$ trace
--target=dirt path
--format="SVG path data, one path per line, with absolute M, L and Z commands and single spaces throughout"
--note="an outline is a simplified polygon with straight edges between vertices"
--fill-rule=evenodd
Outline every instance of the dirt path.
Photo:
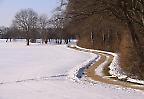
M 123 81 L 117 80 L 115 79 L 102 77 L 98 75 L 95 73 L 95 69 L 98 68 L 99 65 L 103 63 L 106 59 L 106 56 L 109 54 L 106 54 L 102 53 L 104 54 L 100 53 L 98 54 L 101 56 L 100 60 L 93 65 L 88 68 L 85 72 L 87 76 L 94 80 L 109 84 L 118 85 L 125 87 L 136 89 L 143 90 L 144 92 L 144 85 L 143 87 L 138 85 L 139 84 L 135 84 Z M 104 66 L 107 67 L 108 67 L 112 61 L 113 60 L 113 56 L 111 55 L 109 55 L 108 63 Z M 110 75 L 106 75 L 104 76 L 108 76 Z
M 99 54 L 101 56 L 99 60 L 94 64 L 87 69 L 85 70 L 85 74 L 86 76 L 91 78 L 92 80 L 99 81 L 103 83 L 111 84 L 114 85 L 118 85 L 123 87 L 128 88 L 136 89 L 144 91 L 144 86 L 128 82 L 119 80 L 115 78 L 110 78 L 108 77 L 107 79 L 107 76 L 111 76 L 107 73 L 106 74 L 105 72 L 103 77 L 98 75 L 98 74 L 95 73 L 96 68 L 97 68 L 103 63 L 106 61 L 106 57 L 109 56 L 107 63 L 106 62 L 104 70 L 106 67 L 106 70 L 111 63 L 114 57 L 113 55 L 112 57 L 112 55 L 100 52 L 101 53 L 97 52 L 94 51 L 94 52 L 91 53 Z M 74 48 L 74 49 L 82 51 L 83 51 L 85 50 L 83 50 L 78 48 Z M 85 51 L 85 52 L 89 52 L 87 51 Z

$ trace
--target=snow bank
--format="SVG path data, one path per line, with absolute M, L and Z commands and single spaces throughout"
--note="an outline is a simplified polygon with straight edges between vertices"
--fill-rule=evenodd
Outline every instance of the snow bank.
M 74 81 L 79 82 L 80 81 L 79 78 L 81 78 L 84 73 L 84 70 L 96 62 L 99 56 L 99 55 L 92 53 L 86 52 L 84 53 L 89 53 L 91 56 L 91 58 L 80 64 L 76 66 L 72 69 L 70 70 L 68 74 L 68 78 Z M 75 47 L 81 49 L 77 46 L 73 45 L 68 45 L 71 47 Z M 82 49 L 80 50 L 87 51 L 89 51 L 87 49 L 85 50 L 86 49 Z
M 106 58 L 105 62 L 104 62 L 98 66 L 95 70 L 95 74 L 99 75 L 100 76 L 104 76 L 103 71 L 103 70 L 105 66 L 108 62 L 109 56 L 106 56 Z
M 116 77 L 121 80 L 122 79 L 126 80 L 126 81 L 139 84 L 143 84 L 144 86 L 144 81 L 136 79 L 131 78 L 126 75 L 126 73 L 124 73 L 120 67 L 119 62 L 119 58 L 118 54 L 109 52 L 106 53 L 110 54 L 114 56 L 114 58 L 110 66 L 109 65 L 110 71 L 109 72 L 111 75 Z

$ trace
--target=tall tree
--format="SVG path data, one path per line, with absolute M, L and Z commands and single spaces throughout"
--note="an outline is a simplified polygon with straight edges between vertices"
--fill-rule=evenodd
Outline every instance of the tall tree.
M 15 16 L 15 18 L 13 22 L 14 26 L 16 27 L 25 33 L 25 36 L 27 43 L 28 46 L 32 35 L 32 31 L 37 28 L 37 25 L 38 15 L 34 10 L 29 8 L 30 9 L 25 9 L 21 10 L 18 12 L 17 13 Z
M 55 30 L 56 35 L 55 33 L 56 44 L 57 43 L 61 44 L 62 42 L 63 37 L 64 35 L 63 36 L 64 30 L 64 26 L 66 22 L 65 17 L 65 8 L 66 2 L 65 4 L 64 0 L 61 0 L 61 2 L 60 6 L 57 7 L 54 11 L 53 15 L 50 20 L 51 21 L 49 21 L 51 25 Z

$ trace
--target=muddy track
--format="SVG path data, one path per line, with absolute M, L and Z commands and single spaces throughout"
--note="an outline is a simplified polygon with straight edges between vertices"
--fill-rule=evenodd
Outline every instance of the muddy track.
M 93 51 L 93 52 L 90 51 L 90 53 L 93 53 L 100 55 L 100 59 L 94 64 L 89 67 L 89 68 L 85 70 L 85 76 L 88 77 L 93 80 L 108 84 L 114 85 L 118 85 L 123 87 L 128 88 L 136 89 L 144 91 L 144 86 L 142 85 L 140 85 L 132 83 L 125 81 L 120 80 L 116 78 L 111 78 L 107 76 L 111 76 L 107 73 L 105 73 L 102 71 L 104 75 L 105 76 L 101 76 L 95 73 L 97 72 L 95 70 L 102 64 L 106 61 L 106 57 L 109 56 L 109 57 L 106 64 L 105 63 L 104 70 L 106 67 L 107 69 L 109 65 L 110 67 L 110 63 L 111 64 L 114 57 L 115 56 L 113 56 L 109 54 L 105 54 L 107 53 Z M 75 48 L 74 49 L 86 52 L 89 52 L 75 47 L 71 47 L 71 48 Z M 107 72 L 109 72 L 108 70 Z

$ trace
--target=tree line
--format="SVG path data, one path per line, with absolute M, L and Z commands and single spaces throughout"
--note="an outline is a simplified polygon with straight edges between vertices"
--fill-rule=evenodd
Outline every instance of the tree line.
M 76 34 L 79 40 L 77 45 L 84 47 L 97 49 L 111 51 L 120 53 L 120 59 L 121 67 L 126 71 L 128 75 L 139 78 L 144 79 L 144 1 L 142 0 L 68 0 L 68 4 L 65 12 L 66 14 L 67 22 L 67 26 L 66 26 L 69 32 Z
M 27 46 L 28 44 L 29 46 L 30 42 L 35 43 L 36 41 L 36 39 L 42 39 L 42 43 L 49 43 L 47 42 L 52 40 L 50 39 L 55 39 L 56 43 L 61 44 L 63 39 L 65 39 L 64 40 L 66 44 L 69 43 L 71 38 L 74 38 L 74 35 L 72 35 L 68 34 L 62 26 L 62 22 L 59 22 L 58 15 L 59 17 L 61 13 L 56 8 L 55 13 L 51 18 L 46 17 L 48 16 L 44 14 L 42 15 L 38 15 L 33 9 L 27 8 L 29 9 L 23 9 L 17 12 L 11 26 L 9 27 L 0 27 L 1 38 L 4 38 L 11 41 L 11 39 L 26 39 Z

